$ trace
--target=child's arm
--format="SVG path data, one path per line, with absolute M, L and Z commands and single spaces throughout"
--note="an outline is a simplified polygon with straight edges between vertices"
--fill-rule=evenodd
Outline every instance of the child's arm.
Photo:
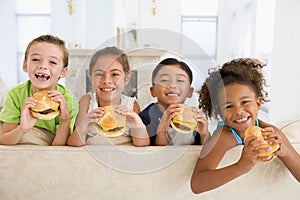
M 62 146 L 66 145 L 69 134 L 70 126 L 70 116 L 66 101 L 62 94 L 58 91 L 56 90 L 52 90 L 48 92 L 50 98 L 53 100 L 57 102 L 59 102 L 60 112 L 60 122 L 59 127 L 54 138 L 52 142 L 52 146 Z
M 203 144 L 210 138 L 210 134 L 208 130 L 208 123 L 207 121 L 203 116 L 200 110 L 201 109 L 199 109 L 195 107 L 193 107 L 193 111 L 197 114 L 195 116 L 197 123 L 198 121 L 197 131 L 201 138 L 201 144 Z
M 90 99 L 89 95 L 85 95 L 80 99 L 79 104 L 79 112 L 76 118 L 75 127 L 73 133 L 69 136 L 67 141 L 67 145 L 72 146 L 81 146 L 85 145 L 86 131 L 87 133 L 88 128 L 83 126 L 86 123 L 80 123 L 83 122 L 86 114 L 87 114 L 89 105 Z
M 255 147 L 261 145 L 260 143 L 256 143 L 252 142 L 255 137 L 253 136 L 248 138 L 245 142 L 241 157 L 238 162 L 222 168 L 217 169 L 219 163 L 222 159 L 226 152 L 228 150 L 237 145 L 233 135 L 226 132 L 222 132 L 218 131 L 220 132 L 214 134 L 210 139 L 203 147 L 201 154 L 205 153 L 199 157 L 192 176 L 191 179 L 191 188 L 194 193 L 200 193 L 208 191 L 216 188 L 223 185 L 240 176 L 250 171 L 254 167 L 256 163 L 261 162 L 263 159 L 257 157 L 259 152 L 254 151 Z
M 89 113 L 88 112 L 90 101 L 90 95 L 84 95 L 81 99 L 79 103 L 79 111 L 75 124 L 75 128 L 73 132 L 69 137 L 67 143 L 70 146 L 81 146 L 85 145 L 86 135 L 89 129 L 91 123 L 97 122 L 97 118 L 99 118 L 103 116 L 104 112 L 103 108 L 97 108 L 93 110 Z
M 172 118 L 176 116 L 177 112 L 180 112 L 180 104 L 171 104 L 173 105 L 169 105 L 168 107 L 163 114 L 163 115 L 158 126 L 156 136 L 155 144 L 158 145 L 165 146 L 163 145 L 168 145 L 168 142 L 166 134 L 170 126 L 170 125 Z
M 147 146 L 150 144 L 150 140 L 145 126 L 138 114 L 137 112 L 139 112 L 139 107 L 136 101 L 135 103 L 134 110 L 130 110 L 128 109 L 124 106 L 119 106 L 119 108 L 117 110 L 118 113 L 122 114 L 127 116 L 126 125 L 130 130 L 130 131 L 132 138 L 133 145 L 138 146 Z
M 288 139 L 282 131 L 276 127 L 272 126 L 273 127 L 267 127 L 263 129 L 263 131 L 270 132 L 266 137 L 265 135 L 265 139 L 269 139 L 274 138 L 275 140 L 270 140 L 270 145 L 278 144 L 280 145 L 280 149 L 274 153 L 286 166 L 295 178 L 300 182 L 300 156 L 289 141 Z
M 3 123 L 2 132 L 2 134 L 0 134 L 0 144 L 13 145 L 18 144 L 26 132 L 28 131 L 34 126 L 38 119 L 32 116 L 31 111 L 30 113 L 30 108 L 35 107 L 36 103 L 36 99 L 35 101 L 32 97 L 30 97 L 25 100 L 23 108 L 21 112 L 20 123 L 20 124 Z

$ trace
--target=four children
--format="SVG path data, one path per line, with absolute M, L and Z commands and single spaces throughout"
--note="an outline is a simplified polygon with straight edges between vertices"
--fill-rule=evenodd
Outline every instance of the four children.
M 29 80 L 18 85 L 9 91 L 3 109 L 0 113 L 0 120 L 3 126 L 0 136 L 0 144 L 10 145 L 21 144 L 57 145 L 82 146 L 86 144 L 120 144 L 131 143 L 136 146 L 159 145 L 178 145 L 205 144 L 195 167 L 191 180 L 191 188 L 194 193 L 201 193 L 218 187 L 250 171 L 258 162 L 262 162 L 265 158 L 258 158 L 257 154 L 270 151 L 268 148 L 254 149 L 264 144 L 254 141 L 255 135 L 244 140 L 244 131 L 250 126 L 258 126 L 269 133 L 266 138 L 274 138 L 270 143 L 276 143 L 280 145 L 280 149 L 274 153 L 287 167 L 296 179 L 300 182 L 300 156 L 288 140 L 284 133 L 276 127 L 258 119 L 258 111 L 267 99 L 267 94 L 263 88 L 265 80 L 260 70 L 264 64 L 254 59 L 235 59 L 225 64 L 218 70 L 210 73 L 199 93 L 199 108 L 193 108 L 194 117 L 198 124 L 197 129 L 189 134 L 176 131 L 170 126 L 171 120 L 180 110 L 186 99 L 191 97 L 194 91 L 191 85 L 194 76 L 187 64 L 174 58 L 168 58 L 161 61 L 153 71 L 150 92 L 152 96 L 157 98 L 157 103 L 151 103 L 140 114 L 140 107 L 136 99 L 122 94 L 125 86 L 131 78 L 130 68 L 126 54 L 121 50 L 115 47 L 109 47 L 96 51 L 91 59 L 89 67 L 89 77 L 92 84 L 93 91 L 83 96 L 78 103 L 68 89 L 56 82 L 60 79 L 65 77 L 68 69 L 68 53 L 63 40 L 51 35 L 43 35 L 30 42 L 26 50 L 23 66 L 23 70 L 28 74 Z M 122 136 L 115 138 L 108 138 L 100 136 L 96 133 L 94 124 L 104 115 L 104 106 L 117 105 L 117 113 L 126 116 L 126 128 Z M 52 120 L 39 120 L 31 115 L 30 109 L 36 106 L 37 101 L 33 99 L 32 95 L 41 90 L 47 90 L 50 98 L 60 104 L 60 115 Z M 237 162 L 217 170 L 216 168 L 227 151 L 237 145 L 244 145 L 241 157 Z M 218 117 L 222 119 L 211 138 L 206 120 L 202 115 L 200 109 L 204 112 L 207 118 Z

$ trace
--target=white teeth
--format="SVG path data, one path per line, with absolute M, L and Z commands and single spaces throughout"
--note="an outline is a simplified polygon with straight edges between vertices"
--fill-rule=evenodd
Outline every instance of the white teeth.
M 108 92 L 113 91 L 113 88 L 102 88 L 102 91 Z
M 247 119 L 247 117 L 244 117 L 244 118 L 236 120 L 236 122 L 240 123 L 246 121 Z
M 50 79 L 50 76 L 46 74 L 38 73 L 35 74 L 36 78 L 47 80 Z
M 35 75 L 42 76 L 49 76 L 46 74 L 38 73 Z
M 177 94 L 171 93 L 173 94 L 167 94 L 167 96 L 177 97 L 179 95 Z

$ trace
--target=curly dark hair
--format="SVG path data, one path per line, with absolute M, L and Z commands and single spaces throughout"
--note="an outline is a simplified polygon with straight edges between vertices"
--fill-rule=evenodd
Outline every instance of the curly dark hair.
M 218 106 L 218 96 L 220 89 L 222 89 L 226 86 L 235 83 L 246 85 L 253 89 L 257 97 L 261 97 L 263 103 L 269 101 L 267 98 L 268 94 L 264 89 L 264 86 L 267 86 L 266 79 L 265 79 L 261 70 L 266 64 L 256 59 L 250 58 L 238 58 L 226 63 L 220 68 L 214 68 L 214 71 L 209 70 L 209 77 L 206 79 L 199 92 L 199 108 L 203 111 L 207 118 L 211 118 L 213 117 L 218 118 L 219 113 Z

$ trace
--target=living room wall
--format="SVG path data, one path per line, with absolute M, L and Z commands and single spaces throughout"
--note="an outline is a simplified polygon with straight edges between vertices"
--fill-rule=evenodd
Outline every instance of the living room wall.
M 267 24 L 274 28 L 274 34 L 269 34 L 270 38 L 274 37 L 272 53 L 265 55 L 269 58 L 270 74 L 270 97 L 271 101 L 268 108 L 270 113 L 269 118 L 272 123 L 280 120 L 299 111 L 300 92 L 296 87 L 300 81 L 298 77 L 300 68 L 299 69 L 298 59 L 300 55 L 300 23 L 296 20 L 300 18 L 300 2 L 297 0 L 275 0 L 275 25 Z M 80 47 L 87 48 L 95 48 L 91 45 L 101 43 L 100 38 L 113 37 L 115 33 L 115 27 L 111 24 L 118 25 L 123 25 L 120 22 L 120 16 L 114 19 L 117 10 L 111 10 L 115 5 L 115 1 L 110 1 L 109 11 L 103 1 L 84 1 L 74 0 L 75 8 L 74 13 L 71 17 L 67 12 L 66 1 L 52 0 L 52 6 L 53 13 L 51 15 L 53 33 L 64 38 L 69 46 L 78 43 Z M 264 40 L 259 40 L 257 33 L 258 23 L 265 20 L 265 15 L 259 15 L 256 10 L 249 14 L 254 15 L 252 29 L 251 42 L 255 42 L 249 50 L 250 54 L 245 54 L 245 50 L 239 40 L 243 34 L 232 29 L 232 19 L 228 12 L 236 13 L 241 27 L 243 24 L 243 10 L 240 9 L 243 4 L 251 6 L 254 8 L 263 2 L 274 2 L 273 0 L 221 0 L 219 6 L 219 24 L 218 51 L 216 64 L 220 64 L 236 56 L 259 56 L 255 53 L 258 46 L 264 46 L 269 43 Z M 18 83 L 17 76 L 17 59 L 16 55 L 17 37 L 15 18 L 15 1 L 7 0 L 2 0 L 0 10 L 0 26 L 4 27 L 0 39 L 0 74 L 1 78 L 10 88 Z M 144 27 L 165 28 L 176 31 L 180 30 L 179 16 L 180 8 L 180 1 L 173 7 L 169 0 L 167 1 L 157 1 L 159 11 L 155 17 L 150 13 L 151 3 L 139 2 L 138 11 L 136 11 L 138 21 L 137 26 Z M 235 48 L 230 41 L 240 42 L 237 46 L 241 49 L 244 54 L 237 54 Z M 90 20 L 88 13 L 92 14 L 92 7 L 94 11 L 99 11 L 94 20 Z M 96 10 L 91 3 L 95 2 L 101 7 Z M 268 11 L 273 8 L 270 7 L 262 9 L 261 12 Z M 88 17 L 90 23 L 85 23 Z M 110 17 L 105 18 L 104 13 Z M 95 21 L 95 27 L 91 22 Z M 142 17 L 144 13 L 149 13 Z M 167 11 L 171 13 L 167 15 Z M 100 40 L 92 40 L 96 38 Z

